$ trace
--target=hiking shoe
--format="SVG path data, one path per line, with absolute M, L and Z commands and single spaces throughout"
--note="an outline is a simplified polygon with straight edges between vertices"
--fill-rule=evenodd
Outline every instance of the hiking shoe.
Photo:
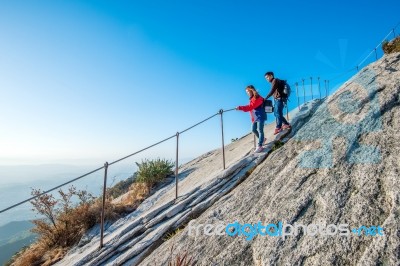
M 282 131 L 282 128 L 275 128 L 274 135 L 275 135 Z
M 260 146 L 254 150 L 254 153 L 258 153 L 262 151 L 264 149 L 262 148 L 264 147 Z
M 292 128 L 291 127 L 291 125 L 289 124 L 285 125 L 285 123 L 282 127 L 283 130 L 288 129 Z

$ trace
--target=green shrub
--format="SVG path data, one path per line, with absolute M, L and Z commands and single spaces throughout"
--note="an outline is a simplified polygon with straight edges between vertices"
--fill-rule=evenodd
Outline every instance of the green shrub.
M 171 161 L 163 159 L 159 159 L 151 160 L 147 160 L 149 159 L 142 160 L 142 163 L 138 163 L 136 162 L 137 167 L 138 165 L 137 177 L 136 181 L 139 182 L 143 182 L 152 184 L 158 182 L 162 180 L 166 177 L 174 173 L 171 169 L 174 165 Z
M 389 42 L 388 41 L 384 41 L 382 44 L 382 48 L 385 54 L 389 54 L 397 52 L 400 52 L 400 36 L 398 36 L 398 37 Z
M 277 141 L 273 144 L 272 151 L 274 151 L 278 149 L 284 145 L 284 143 L 278 140 L 279 141 Z
M 175 230 L 167 232 L 165 235 L 166 236 L 162 238 L 163 241 L 167 241 L 173 237 L 178 234 L 182 231 L 183 231 L 184 227 L 179 227 L 175 229 Z

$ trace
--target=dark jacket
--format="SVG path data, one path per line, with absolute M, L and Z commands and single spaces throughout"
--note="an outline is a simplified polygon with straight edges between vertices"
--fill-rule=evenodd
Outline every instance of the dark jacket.
M 265 108 L 264 110 L 263 103 L 264 99 L 260 96 L 256 99 L 253 97 L 250 98 L 250 102 L 249 105 L 243 106 L 239 106 L 238 109 L 246 112 L 250 112 L 251 120 L 254 123 L 256 121 L 258 122 L 265 121 L 266 117 Z
M 273 78 L 271 82 L 271 89 L 267 96 L 264 98 L 267 99 L 271 96 L 272 96 L 276 99 L 281 98 L 282 93 L 283 89 L 283 82 L 280 80 L 276 78 Z

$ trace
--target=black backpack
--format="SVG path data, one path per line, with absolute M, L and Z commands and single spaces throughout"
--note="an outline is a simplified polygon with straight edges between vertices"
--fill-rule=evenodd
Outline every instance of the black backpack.
M 272 100 L 270 100 L 264 99 L 263 104 L 264 109 L 266 113 L 273 113 L 274 109 L 273 105 Z
M 279 80 L 280 83 L 278 87 L 278 91 L 282 98 L 287 99 L 290 97 L 291 92 L 291 88 L 289 84 L 288 84 L 286 80 Z

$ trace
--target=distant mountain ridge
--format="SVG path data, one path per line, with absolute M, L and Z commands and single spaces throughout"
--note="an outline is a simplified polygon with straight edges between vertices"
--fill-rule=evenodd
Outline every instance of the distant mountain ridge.
M 0 241 L 2 241 L 5 239 L 9 239 L 18 234 L 25 231 L 28 231 L 33 228 L 33 224 L 29 221 L 15 221 L 6 224 L 2 226 L 0 226 Z
M 18 182 L 4 184 L 0 185 L 0 209 L 8 207 L 18 202 L 31 197 L 31 188 L 38 188 L 45 190 L 58 185 L 66 181 L 81 175 L 87 171 L 92 169 L 87 167 L 64 165 L 59 164 L 55 165 L 42 165 L 34 166 L 26 165 L 19 168 L 21 166 L 0 166 L 0 177 L 5 177 L 7 173 L 16 169 L 20 169 L 13 173 L 13 179 Z M 29 245 L 37 236 L 30 232 L 34 225 L 27 220 L 38 218 L 36 213 L 32 211 L 32 206 L 29 202 L 0 214 L 0 265 L 6 262 L 17 252 L 23 247 Z M 86 190 L 96 195 L 100 195 L 102 182 L 97 180 L 101 180 L 102 172 L 97 175 L 92 175 L 72 184 L 81 189 Z M 117 170 L 108 178 L 108 186 L 128 177 L 132 174 L 126 170 L 130 167 L 125 166 Z M 26 178 L 33 178 L 33 180 L 22 182 L 24 179 L 19 178 L 22 173 Z M 35 179 L 35 177 L 42 177 L 48 179 Z M 129 168 L 135 169 L 135 165 Z M 69 188 L 66 185 L 63 190 Z M 57 197 L 57 192 L 53 194 Z
M 22 247 L 30 245 L 36 237 L 36 235 L 29 231 L 35 226 L 29 221 L 14 221 L 0 227 L 0 265 L 4 265 L 11 257 L 13 255 L 21 249 Z

